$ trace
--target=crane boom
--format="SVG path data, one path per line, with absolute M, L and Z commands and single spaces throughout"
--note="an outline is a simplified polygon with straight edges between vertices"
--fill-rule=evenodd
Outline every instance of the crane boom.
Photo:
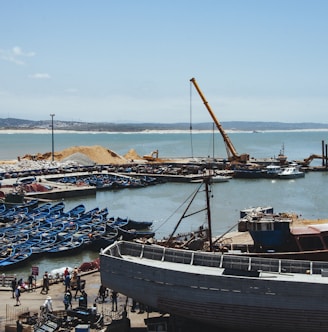
M 245 154 L 239 156 L 233 144 L 215 115 L 205 97 L 199 87 L 195 79 L 196 78 L 193 78 L 189 80 L 192 82 L 200 96 L 204 104 L 213 120 L 223 139 L 227 149 L 228 157 L 231 160 L 246 162 L 249 158 L 249 155 Z

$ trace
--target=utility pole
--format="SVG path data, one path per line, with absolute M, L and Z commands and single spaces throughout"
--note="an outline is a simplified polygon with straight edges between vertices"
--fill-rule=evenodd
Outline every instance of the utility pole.
M 54 122 L 53 117 L 54 119 L 55 114 L 50 114 L 51 118 L 51 122 L 52 134 L 52 163 L 54 160 Z

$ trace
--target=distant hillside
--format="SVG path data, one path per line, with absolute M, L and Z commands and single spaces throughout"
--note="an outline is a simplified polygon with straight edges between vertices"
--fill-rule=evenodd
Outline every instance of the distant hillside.
M 81 131 L 90 131 L 125 132 L 138 132 L 148 130 L 190 130 L 190 123 L 109 123 L 103 122 L 97 123 L 66 121 L 54 120 L 54 129 Z M 328 129 L 328 124 L 316 123 L 294 123 L 272 122 L 257 122 L 237 121 L 221 122 L 222 127 L 226 130 L 258 131 L 273 130 L 293 130 L 316 129 Z M 41 121 L 36 121 L 12 118 L 0 119 L 0 130 L 9 129 L 49 129 L 51 126 L 51 120 Z M 209 122 L 205 123 L 198 123 L 192 124 L 192 130 L 210 130 L 213 128 L 213 124 Z

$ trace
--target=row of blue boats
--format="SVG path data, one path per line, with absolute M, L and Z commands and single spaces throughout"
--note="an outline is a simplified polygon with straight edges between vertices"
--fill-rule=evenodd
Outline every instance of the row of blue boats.
M 37 200 L 33 200 L 26 204 L 8 205 L 4 203 L 0 204 L 0 271 L 4 271 L 17 265 L 27 263 L 30 258 L 43 254 L 50 256 L 70 255 L 84 249 L 98 250 L 107 246 L 118 239 L 131 240 L 138 238 L 149 238 L 155 235 L 151 229 L 152 225 L 152 221 L 136 221 L 129 218 L 109 217 L 107 208 L 101 209 L 97 207 L 88 211 L 82 203 L 69 210 L 65 209 L 65 202 L 51 203 L 46 203 L 39 206 Z
M 105 174 L 99 173 L 101 174 L 82 175 L 76 176 L 66 176 L 54 179 L 52 181 L 68 184 L 93 186 L 99 189 L 113 189 L 136 188 L 140 188 L 165 182 L 161 179 L 145 175 L 139 176 L 127 176 L 115 174 Z

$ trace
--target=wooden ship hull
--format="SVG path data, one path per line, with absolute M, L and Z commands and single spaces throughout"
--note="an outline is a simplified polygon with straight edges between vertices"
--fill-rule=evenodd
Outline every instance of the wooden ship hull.
M 328 263 L 322 262 L 294 261 L 244 257 L 168 248 L 121 241 L 113 244 L 100 252 L 101 280 L 102 284 L 161 312 L 227 330 L 250 331 L 326 331 L 328 327 L 328 302 L 322 300 L 322 294 L 328 293 L 328 280 L 326 276 L 328 269 Z

